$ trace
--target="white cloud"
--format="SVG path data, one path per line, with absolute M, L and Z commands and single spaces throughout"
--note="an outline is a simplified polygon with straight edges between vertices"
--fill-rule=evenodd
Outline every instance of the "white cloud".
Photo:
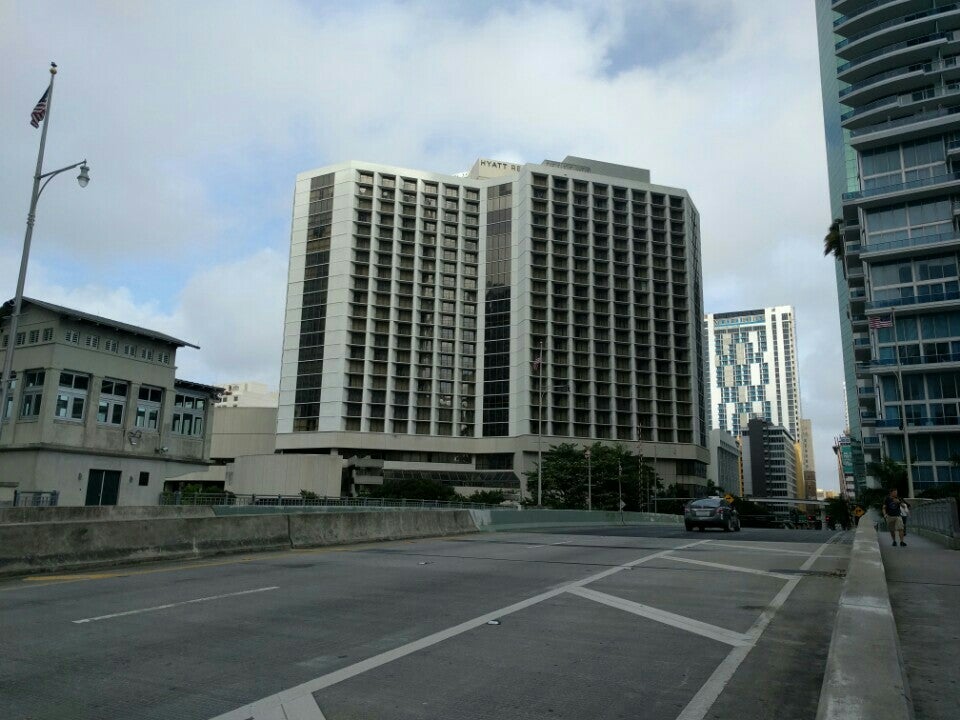
M 45 194 L 38 224 L 38 256 L 56 290 L 93 301 L 103 287 L 118 304 L 140 319 L 173 324 L 204 346 L 194 370 L 205 378 L 278 375 L 279 351 L 258 352 L 263 330 L 253 319 L 280 318 L 285 278 L 278 268 L 247 261 L 262 248 L 280 265 L 286 252 L 293 177 L 298 171 L 349 158 L 454 172 L 467 169 L 478 155 L 537 161 L 572 154 L 651 168 L 654 181 L 688 188 L 702 214 L 705 292 L 708 311 L 792 303 L 798 310 L 803 402 L 814 423 L 822 485 L 835 482 L 828 439 L 842 428 L 841 362 L 832 264 L 820 257 L 819 241 L 829 221 L 814 16 L 811 3 L 706 2 L 695 26 L 701 34 L 669 33 L 690 45 L 654 65 L 623 66 L 624 58 L 645 57 L 641 47 L 630 53 L 638 22 L 688 22 L 698 6 L 684 2 L 684 14 L 672 14 L 673 1 L 649 0 L 646 16 L 628 3 L 532 3 L 487 5 L 383 2 L 361 5 L 204 2 L 67 4 L 47 2 L 0 5 L 0 65 L 18 70 L 0 75 L 0 136 L 5 137 L 0 193 L 11 201 L 0 205 L 0 253 L 16 256 L 38 136 L 26 119 L 43 87 L 47 60 L 60 62 L 48 154 L 50 166 L 89 157 L 94 179 L 84 192 L 59 177 Z M 139 263 L 156 269 L 165 291 L 145 298 L 124 274 Z M 257 284 L 267 308 L 254 308 L 245 289 Z M 0 274 L 0 287 L 12 288 L 12 272 Z M 233 286 L 220 269 L 232 265 Z M 70 266 L 76 281 L 66 280 L 62 267 Z

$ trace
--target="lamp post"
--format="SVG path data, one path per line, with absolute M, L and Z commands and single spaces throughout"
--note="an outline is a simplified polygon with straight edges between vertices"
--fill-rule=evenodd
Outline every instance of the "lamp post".
M 86 187 L 89 181 L 89 167 L 86 160 L 49 172 L 43 173 L 43 164 L 45 145 L 51 110 L 54 81 L 57 70 L 56 64 L 51 63 L 50 73 L 51 77 L 46 96 L 46 108 L 43 118 L 43 123 L 29 211 L 27 221 L 14 302 L 10 318 L 10 324 L 2 374 L 0 378 L 0 433 L 2 433 L 2 416 L 6 411 L 10 390 L 13 361 L 29 256 L 38 200 L 42 192 L 50 181 L 59 174 L 79 167 L 80 171 L 77 180 L 81 188 Z M 11 410 L 11 417 L 15 414 Z
M 587 510 L 592 511 L 592 473 L 591 450 L 588 446 L 585 451 L 588 467 L 588 487 Z

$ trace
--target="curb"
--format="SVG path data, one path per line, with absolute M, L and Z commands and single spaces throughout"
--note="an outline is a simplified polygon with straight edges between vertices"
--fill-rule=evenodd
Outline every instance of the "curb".
M 875 511 L 870 511 L 858 524 L 847 574 L 840 600 L 830 645 L 816 718 L 820 720 L 914 720 L 914 711 L 894 617 L 890 603 L 882 558 L 874 525 L 877 519 Z

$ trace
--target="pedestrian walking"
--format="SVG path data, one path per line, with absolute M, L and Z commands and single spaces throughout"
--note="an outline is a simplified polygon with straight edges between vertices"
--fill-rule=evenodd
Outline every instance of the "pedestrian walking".
M 898 496 L 898 492 L 895 488 L 890 490 L 888 496 L 884 499 L 883 512 L 892 540 L 892 546 L 897 547 L 897 535 L 899 534 L 900 542 L 900 546 L 906 546 L 904 539 L 904 525 L 902 515 L 902 510 L 901 501 Z
M 901 519 L 903 524 L 903 534 L 906 535 L 907 533 L 907 523 L 910 513 L 910 507 L 905 499 L 901 499 L 900 502 Z

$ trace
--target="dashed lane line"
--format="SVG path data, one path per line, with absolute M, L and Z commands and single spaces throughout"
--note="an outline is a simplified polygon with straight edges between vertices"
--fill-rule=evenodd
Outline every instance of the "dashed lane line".
M 158 611 L 176 607 L 232 597 L 241 596 L 270 591 L 279 589 L 279 586 L 271 586 L 254 589 L 198 598 L 156 606 L 103 615 L 70 621 L 74 624 L 83 624 L 122 617 Z

